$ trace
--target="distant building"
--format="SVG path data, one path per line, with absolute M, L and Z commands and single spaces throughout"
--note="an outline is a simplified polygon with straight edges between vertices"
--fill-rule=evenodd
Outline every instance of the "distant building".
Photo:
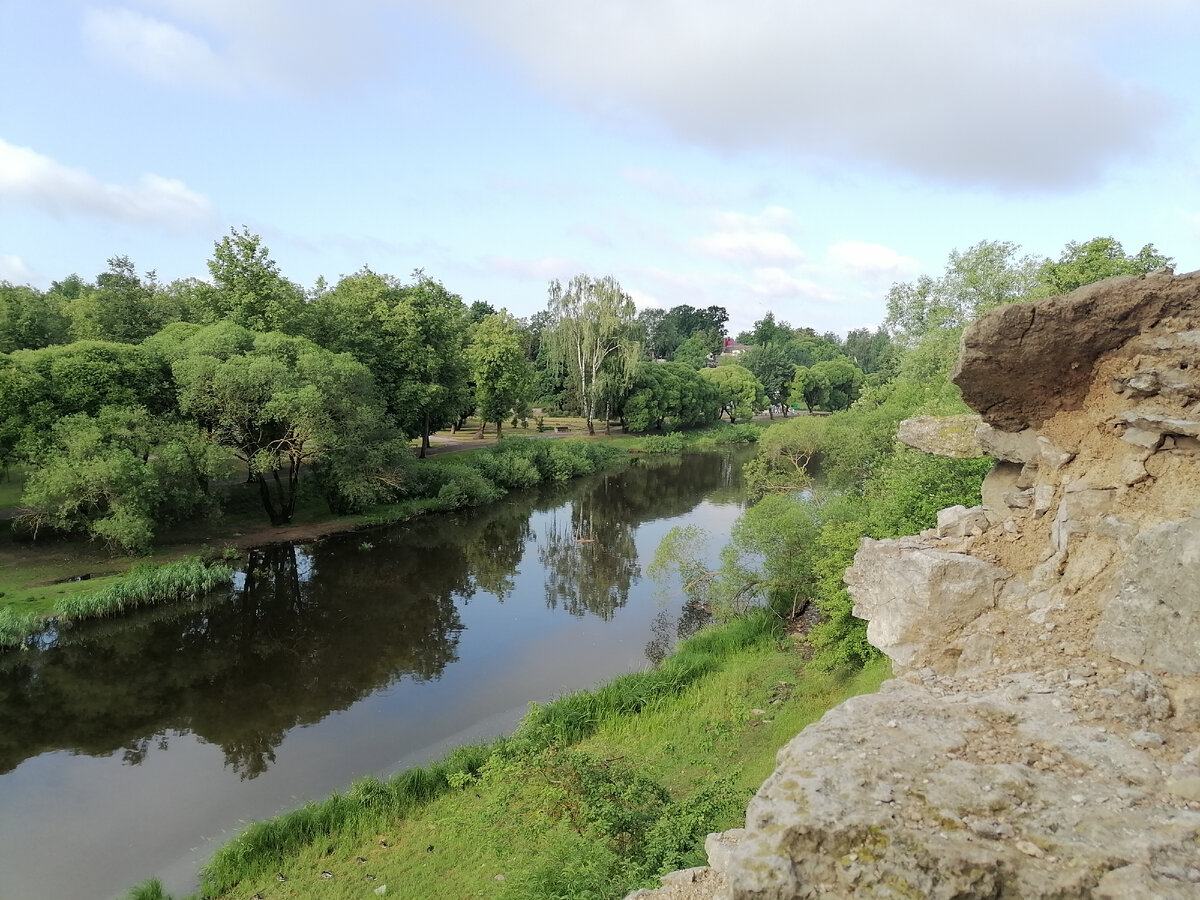
M 726 337 L 723 342 L 723 347 L 720 356 L 725 357 L 735 357 L 753 348 L 749 346 L 739 343 L 732 338 Z

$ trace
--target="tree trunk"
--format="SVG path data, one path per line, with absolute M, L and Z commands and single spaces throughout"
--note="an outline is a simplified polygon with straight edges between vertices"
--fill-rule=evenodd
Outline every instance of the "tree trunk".
M 259 489 L 260 498 L 272 526 L 279 526 L 285 524 L 280 514 L 276 509 L 271 494 L 269 486 L 263 473 L 256 473 L 253 480 L 257 482 Z
M 418 458 L 424 459 L 430 446 L 429 435 L 429 416 L 427 411 L 423 419 L 421 440 Z
M 502 435 L 502 420 L 498 419 L 496 425 L 496 436 L 498 442 L 501 439 Z
M 587 428 L 589 436 L 594 436 L 595 432 L 593 420 L 589 417 L 587 420 Z

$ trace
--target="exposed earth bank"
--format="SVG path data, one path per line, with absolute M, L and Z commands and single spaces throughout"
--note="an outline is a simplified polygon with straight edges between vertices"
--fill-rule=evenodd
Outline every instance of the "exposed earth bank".
M 1162 272 L 1092 284 L 1067 296 L 996 309 L 967 331 L 955 380 L 978 417 L 906 422 L 901 439 L 928 452 L 998 459 L 983 486 L 983 506 L 942 511 L 937 529 L 897 541 L 864 541 L 846 578 L 872 641 L 892 659 L 896 675 L 878 694 L 849 700 L 801 733 L 779 753 L 777 769 L 750 804 L 746 829 L 709 837 L 710 867 L 668 875 L 662 889 L 630 896 L 665 898 L 1200 898 L 1200 272 L 1178 277 Z

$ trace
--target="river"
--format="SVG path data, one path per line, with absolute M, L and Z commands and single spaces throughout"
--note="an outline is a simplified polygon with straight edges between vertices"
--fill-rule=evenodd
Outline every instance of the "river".
M 365 774 L 385 775 L 439 756 L 452 746 L 512 730 L 531 701 L 544 700 L 653 664 L 694 624 L 676 591 L 654 583 L 643 574 L 661 537 L 673 526 L 694 524 L 723 537 L 743 508 L 740 468 L 751 451 L 640 458 L 626 470 L 516 493 L 489 507 L 417 519 L 405 525 L 254 551 L 231 589 L 184 607 L 159 608 L 71 629 L 43 649 L 0 654 L 0 900 L 40 897 L 74 900 L 114 897 L 153 874 L 178 896 L 193 892 L 204 860 L 242 824 L 324 796 Z

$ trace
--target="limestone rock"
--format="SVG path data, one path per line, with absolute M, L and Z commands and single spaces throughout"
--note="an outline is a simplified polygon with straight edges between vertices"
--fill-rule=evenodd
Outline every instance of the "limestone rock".
M 1200 837 L 1200 811 L 1139 805 L 1134 799 L 1161 786 L 1163 780 L 1152 758 L 1125 741 L 1085 724 L 1067 709 L 1066 697 L 1031 679 L 1014 681 L 1007 689 L 945 695 L 910 681 L 898 680 L 878 695 L 855 698 L 829 713 L 780 752 L 779 767 L 750 803 L 746 837 L 736 845 L 726 875 L 729 897 L 761 900 L 816 896 L 839 898 L 1046 898 L 1099 896 L 1104 877 L 1129 866 L 1140 866 L 1144 884 L 1166 891 L 1161 896 L 1197 896 L 1200 886 L 1194 842 Z M 872 800 L 875 786 L 885 779 L 893 795 L 889 803 Z M 1118 874 L 1107 885 L 1133 883 Z M 1105 836 L 1120 833 L 1120 843 Z
M 1200 309 L 1200 272 L 1176 277 L 1164 271 L 1141 276 L 1122 276 L 1082 287 L 1065 296 L 997 307 L 965 331 L 958 364 L 952 377 L 968 405 L 981 413 L 984 421 L 1011 432 L 1038 426 L 1059 411 L 1078 408 L 1089 388 L 1096 359 L 1169 318 L 1194 314 Z
M 1095 637 L 1095 647 L 1123 661 L 1177 674 L 1200 676 L 1200 516 L 1200 511 L 1186 520 L 1168 522 L 1143 533 L 1133 540 L 1123 564 L 1118 572 L 1115 589 L 1108 601 Z
M 907 446 L 934 455 L 953 458 L 975 458 L 988 455 L 976 438 L 976 431 L 980 424 L 979 415 L 967 414 L 952 416 L 921 416 L 904 420 L 899 424 L 898 439 Z
M 869 621 L 867 636 L 872 644 L 888 655 L 899 668 L 916 668 L 938 664 L 951 635 L 996 603 L 998 592 L 1008 573 L 994 565 L 966 554 L 943 551 L 912 539 L 875 541 L 864 537 L 852 567 L 844 575 L 854 602 L 854 614 Z

